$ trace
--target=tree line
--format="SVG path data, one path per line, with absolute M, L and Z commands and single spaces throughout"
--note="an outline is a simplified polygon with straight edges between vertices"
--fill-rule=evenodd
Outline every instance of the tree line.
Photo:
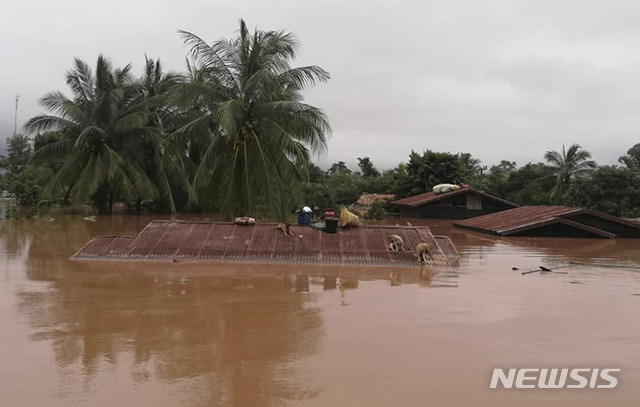
M 25 136 L 17 136 L 10 139 L 7 166 L 19 161 L 19 168 L 7 168 L 7 187 L 22 202 L 90 203 L 102 213 L 110 213 L 115 202 L 123 202 L 139 210 L 146 205 L 155 210 L 176 212 L 205 210 L 230 214 L 252 214 L 279 218 L 302 199 L 300 183 L 309 178 L 306 171 L 311 155 L 324 152 L 330 128 L 325 112 L 303 101 L 303 91 L 329 79 L 329 73 L 317 66 L 291 67 L 300 44 L 290 32 L 249 30 L 242 19 L 237 37 L 217 40 L 211 45 L 196 35 L 185 31 L 179 32 L 190 49 L 185 73 L 165 71 L 160 61 L 146 58 L 143 76 L 134 77 L 131 65 L 115 68 L 107 57 L 99 56 L 93 68 L 78 58 L 65 78 L 72 96 L 59 91 L 47 93 L 39 102 L 46 112 L 29 119 L 24 128 L 35 135 L 32 146 L 24 147 Z M 29 158 L 27 163 L 15 155 L 19 148 Z
M 15 135 L 8 140 L 8 156 L 0 158 L 0 166 L 6 170 L 0 181 L 21 205 L 90 204 L 101 213 L 110 213 L 115 202 L 122 202 L 132 211 L 146 210 L 172 212 L 201 211 L 282 219 L 303 205 L 324 208 L 352 204 L 364 193 L 391 193 L 400 198 L 426 192 L 438 183 L 464 183 L 521 205 L 565 204 L 583 206 L 622 216 L 640 216 L 640 144 L 632 147 L 620 160 L 621 166 L 598 166 L 578 144 L 546 153 L 542 161 L 521 166 L 507 159 L 488 169 L 469 153 L 411 152 L 407 161 L 387 171 L 378 171 L 368 156 L 359 158 L 356 172 L 340 161 L 324 171 L 312 162 L 312 157 L 325 152 L 330 129 L 328 118 L 321 109 L 304 102 L 304 91 L 329 79 L 329 73 L 318 66 L 291 67 L 300 44 L 289 31 L 249 30 L 242 19 L 236 37 L 222 38 L 210 44 L 193 33 L 179 31 L 189 49 L 185 72 L 166 71 L 160 61 L 145 57 L 144 71 L 139 77 L 132 74 L 132 66 L 114 67 L 108 58 L 99 55 L 93 66 L 77 58 L 65 77 L 71 96 L 57 90 L 46 94 L 39 101 L 45 112 L 30 119 L 24 127 L 33 137 Z
M 362 193 L 392 193 L 398 199 L 431 191 L 433 186 L 442 183 L 462 183 L 520 205 L 568 205 L 590 208 L 617 216 L 640 217 L 640 144 L 633 145 L 619 160 L 620 166 L 599 166 L 591 158 L 591 154 L 578 144 L 572 144 L 568 148 L 564 146 L 559 150 L 548 150 L 540 162 L 530 162 L 519 167 L 515 161 L 502 160 L 499 164 L 490 167 L 482 166 L 480 160 L 467 153 L 438 152 L 427 150 L 420 154 L 412 150 L 407 160 L 394 168 L 381 172 L 376 169 L 369 157 L 358 158 L 358 169 L 353 171 L 343 162 L 334 163 L 326 172 L 311 163 L 309 172 L 311 178 L 305 187 L 307 201 L 320 207 L 354 203 Z

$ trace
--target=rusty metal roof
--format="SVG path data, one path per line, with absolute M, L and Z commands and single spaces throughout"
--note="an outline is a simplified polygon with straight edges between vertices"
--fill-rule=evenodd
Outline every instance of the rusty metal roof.
M 609 215 L 595 211 L 581 208 L 561 206 L 525 206 L 460 221 L 453 222 L 455 226 L 467 229 L 503 236 L 514 235 L 534 229 L 557 224 L 580 230 L 588 234 L 608 238 L 614 238 L 618 236 L 605 224 L 615 225 L 617 229 L 622 228 L 628 230 L 633 229 L 640 237 L 640 225 Z M 588 222 L 580 217 L 586 215 L 600 220 L 600 225 L 595 226 L 592 222 Z
M 393 204 L 403 206 L 415 207 L 435 202 L 455 196 L 471 193 L 482 196 L 484 198 L 496 201 L 512 207 L 518 207 L 518 205 L 489 194 L 470 188 L 462 188 L 457 190 L 439 194 L 435 194 L 433 191 L 405 198 L 391 202 Z
M 276 224 L 258 224 L 251 227 L 222 222 L 157 220 L 151 222 L 136 236 L 97 236 L 71 257 L 76 260 L 175 261 L 205 260 L 231 262 L 258 262 L 357 265 L 417 266 L 417 260 L 414 251 L 417 244 L 425 242 L 437 250 L 432 265 L 451 265 L 451 258 L 457 254 L 452 252 L 450 242 L 434 238 L 428 227 L 372 226 L 340 229 L 336 234 L 325 233 L 306 226 L 291 225 L 292 236 L 285 236 L 276 229 Z M 405 252 L 393 253 L 387 249 L 387 237 L 390 233 L 403 237 Z M 439 241 L 446 245 L 446 253 L 440 248 Z

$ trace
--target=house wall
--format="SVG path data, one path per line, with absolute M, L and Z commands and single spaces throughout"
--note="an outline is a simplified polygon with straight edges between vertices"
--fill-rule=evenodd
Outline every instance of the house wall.
M 580 223 L 616 234 L 618 237 L 629 238 L 640 238 L 640 229 L 634 228 L 624 224 L 615 222 L 588 214 L 582 214 L 566 218 L 568 219 Z
M 532 229 L 508 236 L 546 237 L 561 237 L 584 238 L 603 238 L 603 237 L 571 226 L 558 223 L 548 225 Z

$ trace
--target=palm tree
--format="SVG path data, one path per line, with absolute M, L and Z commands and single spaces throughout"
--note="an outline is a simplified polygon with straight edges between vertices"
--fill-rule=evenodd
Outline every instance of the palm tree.
M 554 199 L 560 199 L 568 189 L 574 177 L 582 175 L 594 170 L 597 166 L 596 162 L 590 159 L 592 155 L 578 144 L 574 143 L 566 151 L 564 144 L 561 153 L 553 150 L 547 151 L 544 157 L 552 170 L 552 174 L 556 176 L 557 180 L 554 186 L 550 192 L 550 197 Z
M 196 71 L 195 80 L 184 86 L 177 92 L 188 105 L 196 108 L 199 115 L 174 132 L 173 139 L 191 138 L 194 134 L 206 134 L 207 138 L 193 182 L 201 189 L 217 190 L 222 198 L 221 205 L 224 212 L 248 214 L 256 213 L 282 217 L 290 198 L 304 177 L 306 165 L 311 154 L 324 152 L 330 129 L 326 115 L 319 108 L 303 103 L 302 90 L 329 79 L 329 74 L 318 66 L 291 67 L 290 62 L 295 59 L 298 42 L 289 32 L 256 30 L 251 34 L 242 19 L 238 36 L 233 39 L 221 39 L 210 45 L 194 34 L 184 31 L 179 31 L 190 48 Z
M 139 199 L 150 199 L 158 196 L 157 188 L 135 159 L 140 140 L 154 136 L 157 130 L 149 125 L 149 114 L 140 103 L 135 85 L 130 74 L 130 64 L 120 69 L 113 69 L 109 60 L 99 55 L 94 73 L 84 61 L 76 59 L 74 68 L 67 73 L 66 80 L 74 96 L 70 99 L 61 92 L 50 92 L 40 100 L 40 104 L 51 113 L 38 115 L 29 120 L 25 127 L 31 131 L 61 131 L 64 135 L 63 139 L 45 146 L 35 153 L 32 162 L 37 165 L 64 157 L 65 163 L 44 189 L 45 194 L 50 196 L 64 193 L 71 201 L 83 203 L 92 200 L 101 212 L 110 212 L 114 199 L 124 199 L 130 202 Z
M 628 150 L 626 155 L 620 157 L 618 161 L 623 164 L 625 164 L 627 168 L 634 170 L 636 172 L 640 172 L 640 143 L 634 145 Z
M 467 183 L 471 182 L 475 177 L 482 174 L 483 169 L 486 169 L 486 167 L 481 167 L 481 160 L 475 158 L 469 153 L 463 153 L 461 152 L 458 154 L 459 168 L 461 180 Z
M 144 137 L 135 138 L 137 145 L 127 149 L 131 159 L 137 162 L 144 171 L 153 181 L 159 190 L 161 199 L 156 203 L 169 208 L 173 214 L 177 212 L 176 201 L 180 201 L 181 207 L 189 206 L 191 189 L 187 176 L 187 168 L 191 166 L 186 158 L 181 147 L 167 140 L 167 134 L 179 127 L 181 114 L 171 102 L 170 97 L 171 92 L 178 84 L 183 83 L 185 79 L 184 75 L 173 72 L 165 72 L 159 59 L 153 60 L 145 56 L 145 69 L 143 75 L 136 81 L 137 103 L 147 114 L 148 126 L 157 130 L 149 133 Z M 139 210 L 141 197 L 138 197 L 137 210 Z M 139 154 L 142 150 L 147 154 Z M 176 198 L 176 192 L 181 196 Z

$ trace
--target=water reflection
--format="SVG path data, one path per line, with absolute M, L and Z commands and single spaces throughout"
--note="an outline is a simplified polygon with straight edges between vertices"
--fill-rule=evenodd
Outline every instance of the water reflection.
M 602 282 L 603 270 L 583 270 L 542 282 L 510 271 L 515 264 L 523 270 L 545 262 L 640 260 L 636 241 L 585 239 L 510 239 L 479 235 L 435 224 L 434 232 L 451 235 L 462 256 L 459 268 L 356 268 L 266 265 L 217 265 L 197 263 L 78 263 L 67 258 L 95 234 L 135 234 L 150 220 L 143 217 L 107 217 L 86 223 L 78 217 L 59 217 L 53 222 L 35 221 L 1 222 L 0 249 L 4 257 L 7 280 L 0 295 L 0 305 L 11 302 L 22 319 L 7 326 L 16 331 L 25 324 L 28 339 L 47 348 L 55 361 L 57 380 L 54 392 L 62 402 L 91 400 L 97 406 L 101 401 L 91 398 L 95 391 L 114 391 L 104 382 L 120 373 L 146 396 L 146 405 L 233 406 L 267 406 L 349 399 L 343 392 L 336 396 L 335 389 L 352 388 L 344 379 L 353 379 L 354 393 L 363 401 L 371 391 L 371 405 L 389 405 L 374 388 L 363 386 L 363 393 L 357 393 L 357 380 L 347 374 L 354 365 L 376 366 L 377 357 L 384 361 L 380 375 L 374 368 L 361 373 L 363 382 L 395 379 L 386 383 L 395 389 L 404 387 L 416 406 L 426 400 L 417 383 L 430 366 L 449 366 L 444 374 L 436 368 L 429 381 L 436 388 L 452 385 L 437 381 L 450 377 L 462 377 L 468 366 L 495 366 L 497 355 L 523 355 L 558 336 L 557 351 L 561 358 L 568 345 L 590 350 L 591 342 L 572 337 L 574 329 L 587 339 L 594 326 L 581 323 L 585 308 L 591 310 L 593 291 L 563 303 L 562 282 L 574 288 L 589 289 L 592 281 Z M 624 286 L 627 294 L 614 314 L 623 322 L 637 302 L 638 284 L 626 275 L 611 281 L 615 273 L 607 270 L 610 287 Z M 593 308 L 593 319 L 602 325 L 611 320 L 609 297 L 600 297 L 601 308 Z M 4 338 L 5 349 L 24 349 L 24 338 L 18 336 Z M 550 321 L 556 326 L 550 336 L 527 327 L 540 326 Z M 430 393 L 445 406 L 455 391 Z M 338 378 L 321 380 L 316 372 L 319 366 L 336 374 Z M 397 341 L 410 350 L 385 353 L 385 348 Z M 622 337 L 638 337 L 632 325 L 626 323 Z M 134 395 L 113 397 L 136 405 Z M 499 344 L 493 359 L 486 359 L 493 343 Z M 343 354 L 336 343 L 348 343 L 356 338 Z M 552 309 L 536 302 L 541 295 Z M 628 356 L 631 344 L 621 352 Z M 118 383 L 115 392 L 127 387 Z M 474 360 L 469 364 L 449 362 Z M 394 368 L 394 359 L 403 361 Z
M 283 400 L 297 400 L 316 396 L 321 389 L 316 383 L 299 379 L 303 373 L 292 374 L 299 362 L 316 354 L 324 338 L 323 321 L 316 299 L 318 292 L 339 290 L 342 305 L 346 305 L 346 290 L 358 290 L 361 280 L 386 280 L 390 286 L 413 284 L 429 287 L 438 276 L 437 270 L 426 267 L 411 269 L 322 268 L 316 267 L 236 265 L 218 266 L 195 264 L 89 264 L 69 261 L 68 257 L 92 236 L 118 230 L 131 235 L 147 223 L 134 218 L 120 217 L 104 218 L 94 223 L 71 217 L 60 217 L 53 222 L 27 221 L 6 222 L 2 224 L 2 249 L 6 256 L 22 261 L 26 279 L 48 285 L 21 287 L 14 292 L 17 308 L 32 328 L 31 340 L 50 342 L 61 381 L 56 392 L 62 398 L 92 392 L 100 375 L 115 370 L 129 369 L 132 380 L 140 386 L 160 380 L 169 384 L 183 381 L 192 382 L 198 397 L 188 399 L 195 405 L 280 405 Z

